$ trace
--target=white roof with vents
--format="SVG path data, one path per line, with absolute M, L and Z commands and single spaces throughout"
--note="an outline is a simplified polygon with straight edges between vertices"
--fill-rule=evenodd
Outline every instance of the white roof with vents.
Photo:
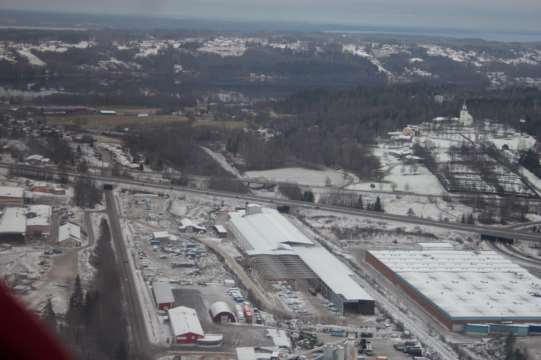
M 355 280 L 355 274 L 350 268 L 326 249 L 313 241 L 283 215 L 274 209 L 250 205 L 247 212 L 243 210 L 236 212 L 230 213 L 230 220 L 232 227 L 232 231 L 240 242 L 242 247 L 248 255 L 297 255 L 335 294 L 343 296 L 346 301 L 367 300 L 374 300 Z
M 370 251 L 371 254 L 417 291 L 426 299 L 444 312 L 453 320 L 472 320 L 499 321 L 528 320 L 537 321 L 541 320 L 541 280 L 531 275 L 528 271 L 493 251 L 468 251 L 442 250 L 406 251 L 392 250 L 390 251 Z
M 298 244 L 313 245 L 313 242 L 308 238 L 297 228 L 276 210 L 269 208 L 260 208 L 260 212 L 255 212 L 247 215 L 244 210 L 236 212 L 230 213 L 230 221 L 246 240 L 250 248 L 246 249 L 248 251 L 252 250 L 257 253 L 272 250 L 281 249 L 288 250 L 292 244 Z M 257 205 L 251 205 L 252 209 Z
M 27 226 L 50 226 L 50 221 L 52 214 L 52 210 L 51 206 L 47 205 L 29 205 L 26 214 L 27 214 L 27 218 L 26 222 Z M 29 215 L 31 212 L 34 216 L 30 217 Z
M 0 211 L 0 234 L 24 234 L 26 231 L 26 209 L 18 207 L 7 207 Z
M 180 306 L 168 310 L 169 319 L 174 336 L 181 336 L 186 334 L 191 333 L 202 336 L 204 336 L 204 332 L 201 325 L 196 312 L 194 309 L 182 306 Z
M 58 232 L 58 241 L 60 242 L 68 240 L 76 240 L 80 241 L 81 239 L 81 230 L 80 226 L 77 225 L 72 223 L 67 223 L 65 224 L 60 226 Z
M 152 284 L 153 291 L 155 299 L 158 304 L 174 304 L 175 300 L 172 291 L 171 285 L 166 282 L 154 281 Z
M 23 198 L 24 193 L 24 189 L 20 187 L 0 186 L 0 197 L 19 198 Z

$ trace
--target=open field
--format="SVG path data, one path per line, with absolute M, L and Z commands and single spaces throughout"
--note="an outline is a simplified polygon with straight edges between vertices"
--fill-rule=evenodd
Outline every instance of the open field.
M 332 185 L 341 187 L 355 180 L 353 175 L 339 170 L 330 169 L 322 170 L 309 169 L 298 167 L 292 168 L 281 168 L 268 170 L 254 171 L 249 171 L 245 172 L 245 176 L 252 178 L 264 178 L 271 181 L 286 182 L 298 183 L 307 185 L 318 186 Z
M 150 115 L 147 117 L 139 117 L 136 115 L 107 115 L 94 114 L 90 115 L 62 116 L 47 117 L 47 122 L 52 125 L 63 125 L 78 126 L 87 129 L 101 129 L 99 130 L 113 129 L 119 127 L 125 127 L 145 125 L 162 125 L 188 122 L 187 118 L 182 116 L 160 115 Z
M 245 127 L 248 125 L 243 121 L 221 121 L 201 120 L 197 120 L 191 124 L 194 127 L 200 127 L 228 129 L 228 130 L 235 129 L 240 129 Z
M 143 117 L 139 117 L 136 115 L 111 115 L 91 114 L 89 115 L 57 116 L 47 116 L 47 122 L 52 125 L 58 125 L 77 126 L 86 129 L 109 130 L 120 128 L 136 126 L 151 126 L 188 123 L 189 119 L 183 116 L 173 115 L 151 115 Z M 195 127 L 208 127 L 230 129 L 243 128 L 246 124 L 241 121 L 222 122 L 203 120 L 197 120 L 191 124 Z

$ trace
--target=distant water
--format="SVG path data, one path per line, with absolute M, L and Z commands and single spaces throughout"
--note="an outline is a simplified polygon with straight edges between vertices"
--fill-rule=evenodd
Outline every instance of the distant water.
M 0 30 L 5 29 L 66 30 L 107 29 L 163 29 L 202 30 L 228 32 L 244 32 L 248 33 L 265 31 L 276 32 L 320 32 L 377 35 L 418 36 L 442 37 L 462 39 L 481 39 L 489 41 L 516 42 L 541 42 L 541 32 L 489 30 L 409 27 L 401 26 L 379 26 L 350 24 L 346 25 L 285 21 L 258 21 L 242 19 L 233 20 L 206 18 L 184 17 L 180 18 L 170 17 L 81 14 L 75 14 L 2 10 L 3 17 L 0 21 Z
M 349 34 L 384 35 L 417 36 L 442 37 L 461 39 L 480 39 L 488 41 L 511 42 L 541 42 L 541 33 L 531 32 L 512 32 L 490 31 L 471 31 L 450 29 L 448 30 L 423 28 L 425 29 L 410 29 L 406 28 L 396 29 L 382 28 L 360 29 L 338 29 L 325 30 L 326 33 Z

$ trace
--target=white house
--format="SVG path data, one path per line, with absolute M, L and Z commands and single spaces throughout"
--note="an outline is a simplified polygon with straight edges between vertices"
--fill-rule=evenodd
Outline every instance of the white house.
M 67 223 L 60 226 L 58 232 L 58 241 L 62 246 L 73 247 L 77 247 L 81 246 L 82 241 L 81 236 L 81 229 L 78 225 L 71 223 Z

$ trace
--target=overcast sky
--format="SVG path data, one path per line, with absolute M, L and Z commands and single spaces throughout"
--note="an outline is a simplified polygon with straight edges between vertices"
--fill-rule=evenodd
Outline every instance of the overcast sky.
M 0 0 L 0 8 L 12 9 L 59 11 L 94 13 L 130 14 L 181 17 L 221 18 L 247 20 L 298 21 L 318 23 L 361 25 L 387 25 L 421 27 L 445 27 L 463 29 L 520 30 L 541 31 L 541 0 Z

